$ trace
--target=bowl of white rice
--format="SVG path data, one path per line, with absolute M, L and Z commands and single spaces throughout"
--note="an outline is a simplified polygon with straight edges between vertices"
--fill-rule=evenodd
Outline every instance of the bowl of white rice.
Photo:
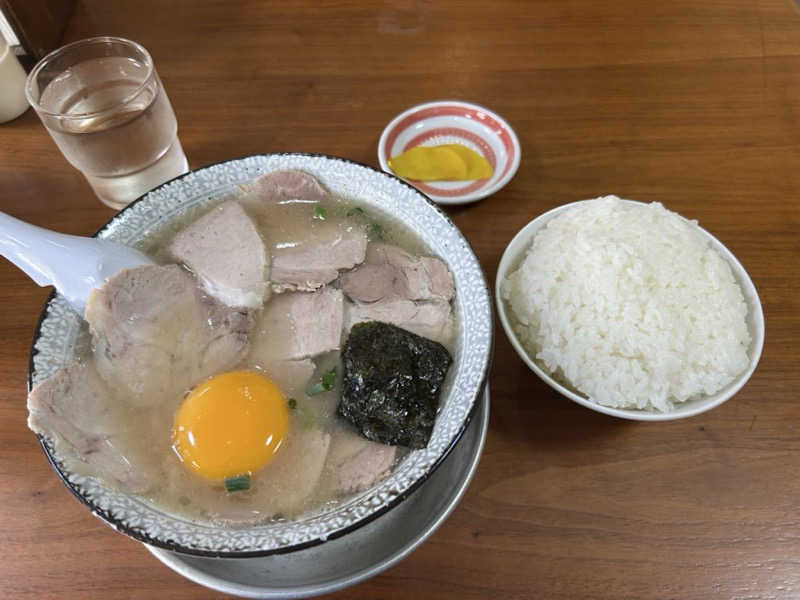
M 734 395 L 749 380 L 760 358 L 764 339 L 764 318 L 758 294 L 745 269 L 725 246 L 697 224 L 655 203 L 647 204 L 608 196 L 560 206 L 534 219 L 513 238 L 500 260 L 496 283 L 498 313 L 505 332 L 520 357 L 546 383 L 571 400 L 599 412 L 627 419 L 656 421 L 689 417 L 714 408 Z

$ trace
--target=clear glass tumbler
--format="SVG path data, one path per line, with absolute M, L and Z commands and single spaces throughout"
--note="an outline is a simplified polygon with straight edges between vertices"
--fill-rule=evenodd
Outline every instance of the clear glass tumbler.
M 148 51 L 136 42 L 116 37 L 97 37 L 71 43 L 45 56 L 31 71 L 26 81 L 26 96 L 66 159 L 83 174 L 101 201 L 118 210 L 156 186 L 188 171 L 188 164 L 177 135 L 177 120 Z

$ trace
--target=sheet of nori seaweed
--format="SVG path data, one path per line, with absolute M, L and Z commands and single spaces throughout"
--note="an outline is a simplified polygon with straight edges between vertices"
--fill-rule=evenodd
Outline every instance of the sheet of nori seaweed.
M 341 399 L 338 409 L 339 414 L 356 426 L 366 438 L 380 443 L 405 446 L 416 449 L 423 448 L 427 445 L 434 425 L 442 384 L 452 359 L 446 348 L 440 344 L 390 324 L 379 322 L 364 322 L 353 326 L 343 351 L 343 374 Z

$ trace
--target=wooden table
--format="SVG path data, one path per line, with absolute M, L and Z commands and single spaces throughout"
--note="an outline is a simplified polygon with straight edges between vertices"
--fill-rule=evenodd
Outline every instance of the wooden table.
M 382 128 L 395 114 L 416 103 L 445 97 L 469 100 L 494 108 L 515 127 L 524 150 L 518 175 L 504 190 L 477 204 L 447 210 L 475 249 L 491 282 L 505 244 L 531 218 L 559 204 L 609 193 L 664 205 L 698 221 L 731 249 L 748 270 L 759 291 L 768 325 L 761 364 L 748 384 L 733 399 L 709 413 L 676 422 L 645 424 L 616 420 L 585 409 L 553 393 L 518 359 L 498 325 L 491 383 L 493 405 L 488 440 L 479 470 L 462 504 L 430 541 L 389 571 L 331 598 L 601 598 L 796 598 L 800 596 L 800 416 L 797 341 L 800 337 L 800 236 L 800 14 L 791 0 L 674 0 L 670 2 L 570 0 L 463 2 L 394 1 L 282 2 L 199 0 L 82 0 L 67 26 L 65 41 L 106 33 L 140 40 L 152 53 L 179 119 L 181 140 L 193 167 L 243 155 L 276 151 L 323 152 L 377 165 L 376 144 Z M 112 531 L 76 502 L 52 472 L 26 424 L 26 378 L 30 337 L 47 294 L 5 261 L 0 261 L 0 533 L 0 598 L 220 598 L 224 596 L 190 583 L 157 562 L 141 545 Z M 32 111 L 0 128 L 0 203 L 2 210 L 32 223 L 74 234 L 90 234 L 114 214 L 95 199 L 85 181 L 61 156 Z

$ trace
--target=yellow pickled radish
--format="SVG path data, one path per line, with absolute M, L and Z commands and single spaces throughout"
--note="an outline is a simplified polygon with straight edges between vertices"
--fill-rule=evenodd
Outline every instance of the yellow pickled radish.
M 452 180 L 471 180 L 491 177 L 493 171 L 488 162 L 479 154 L 460 144 L 447 144 L 435 146 L 417 146 L 391 158 L 388 162 L 391 169 L 398 175 L 405 178 L 423 181 Z
M 458 154 L 467 165 L 468 175 L 465 179 L 482 179 L 489 178 L 493 175 L 493 170 L 491 166 L 483 156 L 460 144 L 450 144 L 445 146 L 451 149 Z
M 468 173 L 468 166 L 458 153 L 447 147 L 441 146 L 416 146 L 390 159 L 389 164 L 390 168 L 398 175 L 405 178 L 425 181 L 442 180 L 462 180 L 466 178 Z

